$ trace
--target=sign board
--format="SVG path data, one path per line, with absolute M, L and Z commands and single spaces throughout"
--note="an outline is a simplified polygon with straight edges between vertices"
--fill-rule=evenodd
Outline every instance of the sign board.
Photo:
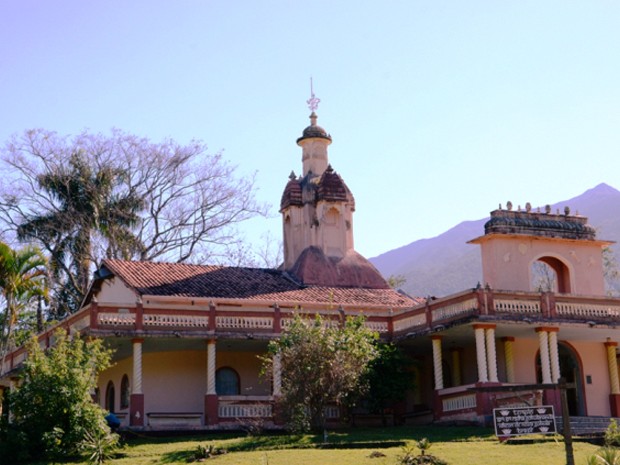
M 533 407 L 505 408 L 497 408 L 493 410 L 494 423 L 496 436 L 501 437 L 505 437 L 529 434 L 551 434 L 557 432 L 556 428 L 554 411 L 553 406 L 537 406 Z

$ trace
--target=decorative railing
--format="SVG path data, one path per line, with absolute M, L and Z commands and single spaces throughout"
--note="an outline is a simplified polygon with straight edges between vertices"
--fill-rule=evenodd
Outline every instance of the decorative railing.
M 379 333 L 387 333 L 388 331 L 388 324 L 387 322 L 375 321 L 366 321 L 364 326 L 372 331 Z
M 402 318 L 394 321 L 393 326 L 394 332 L 401 332 L 410 329 L 426 326 L 427 322 L 426 313 L 421 313 L 408 317 Z
M 442 409 L 443 413 L 476 408 L 476 394 L 464 394 L 462 395 L 445 398 L 442 399 Z
M 529 300 L 507 299 L 494 299 L 495 312 L 498 313 L 530 314 L 540 313 L 541 311 L 540 299 L 538 295 L 538 300 Z
M 269 317 L 257 317 L 235 316 L 218 316 L 216 319 L 216 327 L 224 329 L 261 329 L 268 330 L 273 328 L 273 318 Z
M 437 308 L 432 310 L 432 321 L 434 322 L 449 319 L 466 314 L 470 314 L 475 312 L 477 308 L 477 300 L 473 298 L 472 298 Z
M 171 314 L 145 314 L 143 317 L 144 326 L 163 326 L 176 327 L 199 328 L 208 328 L 209 320 L 208 316 L 202 316 Z
M 601 304 L 573 302 L 556 302 L 556 313 L 561 316 L 570 317 L 576 317 L 585 319 L 592 318 L 618 318 L 620 315 L 620 306 L 616 305 L 616 306 Z
M 135 325 L 136 315 L 132 313 L 107 313 L 98 313 L 97 317 L 97 321 L 99 325 L 112 326 L 124 326 Z
M 254 404 L 234 403 L 222 403 L 220 402 L 218 406 L 218 416 L 221 418 L 268 418 L 272 417 L 273 413 L 272 405 L 263 403 Z

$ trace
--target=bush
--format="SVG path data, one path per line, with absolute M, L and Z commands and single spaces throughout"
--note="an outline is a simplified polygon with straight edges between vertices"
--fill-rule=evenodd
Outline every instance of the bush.
M 399 465 L 447 465 L 447 462 L 432 455 L 427 453 L 428 449 L 432 446 L 428 438 L 424 438 L 416 442 L 416 445 L 420 452 L 417 456 L 415 453 L 415 447 L 410 446 L 410 447 L 403 448 L 403 455 L 397 457 Z
M 605 432 L 604 439 L 606 447 L 620 447 L 620 429 L 615 419 L 611 419 L 610 423 Z
M 24 364 L 18 389 L 9 394 L 9 408 L 14 420 L 0 431 L 0 444 L 11 451 L 10 456 L 1 451 L 0 457 L 13 457 L 13 462 L 29 459 L 44 459 L 55 460 L 78 456 L 83 452 L 83 443 L 89 439 L 102 439 L 111 433 L 104 419 L 105 411 L 91 401 L 90 391 L 94 390 L 97 373 L 109 366 L 110 352 L 104 349 L 101 340 L 86 341 L 76 338 L 69 340 L 64 331 L 60 330 L 55 333 L 55 345 L 46 352 L 40 348 L 37 340 L 33 339 L 28 345 L 28 357 Z
M 225 454 L 226 450 L 221 448 L 215 447 L 212 443 L 205 446 L 199 444 L 196 449 L 192 455 L 190 461 L 203 461 L 209 458 L 212 458 L 218 455 Z

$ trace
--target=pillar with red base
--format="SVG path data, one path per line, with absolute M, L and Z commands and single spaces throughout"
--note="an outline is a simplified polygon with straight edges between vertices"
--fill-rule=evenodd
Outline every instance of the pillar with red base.
M 142 345 L 145 339 L 139 338 L 132 339 L 133 353 L 133 357 L 132 378 L 133 376 L 132 390 L 130 398 L 130 415 L 129 422 L 130 426 L 143 427 L 145 414 L 144 409 L 144 396 L 142 388 Z
M 209 339 L 207 342 L 207 392 L 205 396 L 205 424 L 210 425 L 214 425 L 219 422 L 218 407 L 218 397 L 216 391 L 216 339 Z

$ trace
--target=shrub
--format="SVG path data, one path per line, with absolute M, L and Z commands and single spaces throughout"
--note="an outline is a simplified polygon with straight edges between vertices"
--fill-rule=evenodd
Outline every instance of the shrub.
M 397 457 L 399 465 L 447 465 L 447 462 L 432 455 L 427 453 L 428 449 L 431 447 L 431 443 L 426 437 L 416 442 L 416 446 L 415 447 L 411 446 L 403 448 L 403 455 Z M 420 452 L 417 456 L 415 452 L 416 447 L 419 448 Z
M 604 439 L 606 447 L 616 447 L 620 446 L 620 428 L 617 423 L 616 419 L 611 419 L 610 423 L 605 432 Z
M 64 331 L 60 330 L 55 333 L 55 343 L 46 353 L 41 349 L 36 339 L 32 339 L 28 345 L 28 357 L 24 364 L 18 389 L 9 394 L 9 409 L 13 418 L 12 423 L 4 427 L 0 434 L 4 448 L 10 448 L 15 461 L 27 459 L 46 459 L 53 460 L 76 456 L 82 454 L 84 441 L 88 442 L 88 438 L 102 440 L 111 433 L 104 419 L 104 410 L 92 402 L 90 392 L 94 389 L 97 374 L 109 365 L 110 355 L 99 340 L 87 341 L 77 338 L 70 340 Z

